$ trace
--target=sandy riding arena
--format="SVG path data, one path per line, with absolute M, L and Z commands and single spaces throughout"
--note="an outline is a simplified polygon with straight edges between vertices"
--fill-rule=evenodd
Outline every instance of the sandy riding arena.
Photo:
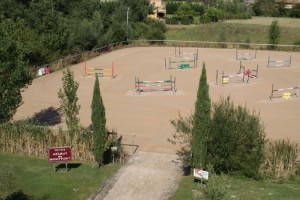
M 173 131 L 170 121 L 178 116 L 179 111 L 185 117 L 193 111 L 203 60 L 206 64 L 208 81 L 210 86 L 210 96 L 213 102 L 218 101 L 220 97 L 229 95 L 236 105 L 246 105 L 250 110 L 254 109 L 260 113 L 261 118 L 265 125 L 268 138 L 288 138 L 294 141 L 300 142 L 300 99 L 292 95 L 288 101 L 278 97 L 271 101 L 269 97 L 272 92 L 272 84 L 274 84 L 273 90 L 283 88 L 297 87 L 300 80 L 300 54 L 293 52 L 257 51 L 256 59 L 242 61 L 242 65 L 250 69 L 255 69 L 258 63 L 258 78 L 250 78 L 248 83 L 241 83 L 241 77 L 229 77 L 229 83 L 216 85 L 216 70 L 220 74 L 233 74 L 239 71 L 240 61 L 236 59 L 236 49 L 213 49 L 199 48 L 198 68 L 178 70 L 165 70 L 165 58 L 174 57 L 174 47 L 136 47 L 118 50 L 95 58 L 86 62 L 87 67 L 96 68 L 105 68 L 114 64 L 114 74 L 117 75 L 115 79 L 107 78 L 100 79 L 101 94 L 105 105 L 108 129 L 114 129 L 124 137 L 124 143 L 131 143 L 134 139 L 134 143 L 139 145 L 139 151 L 166 153 L 174 153 L 174 147 L 166 141 Z M 62 71 L 58 71 L 51 74 L 35 79 L 32 84 L 23 93 L 24 104 L 18 109 L 14 119 L 23 119 L 50 107 L 59 108 L 59 100 L 56 94 L 62 86 Z M 81 107 L 80 118 L 82 125 L 87 126 L 91 123 L 91 107 L 93 88 L 95 77 L 84 77 L 84 63 L 80 63 L 69 68 L 74 72 L 75 79 L 79 84 L 78 96 Z M 135 94 L 135 76 L 141 80 L 150 81 L 169 80 L 171 75 L 176 78 L 176 93 L 170 92 L 148 92 L 139 94 Z M 272 59 L 283 60 L 291 58 L 292 64 L 288 67 L 267 67 L 269 55 Z M 278 96 L 285 92 L 295 93 L 293 91 L 278 90 L 273 93 Z M 186 52 L 195 52 L 196 48 L 180 48 Z

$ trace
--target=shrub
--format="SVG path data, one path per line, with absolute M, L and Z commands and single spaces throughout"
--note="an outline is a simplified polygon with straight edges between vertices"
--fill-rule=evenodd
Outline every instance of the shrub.
M 266 143 L 265 154 L 265 158 L 261 168 L 261 173 L 264 175 L 273 179 L 281 179 L 285 180 L 295 175 L 297 170 L 296 161 L 298 153 L 298 149 L 297 151 L 298 145 L 295 143 L 290 142 L 287 138 L 287 140 L 279 140 L 269 141 Z
M 194 20 L 193 16 L 185 16 L 181 17 L 181 18 L 180 22 L 181 20 L 181 24 L 185 25 L 189 25 L 193 23 L 194 21 Z
M 259 168 L 263 160 L 263 152 L 265 141 L 265 136 L 264 127 L 258 116 L 253 113 L 251 115 L 247 108 L 239 106 L 235 108 L 229 97 L 226 99 L 222 98 L 220 102 L 213 105 L 212 118 L 212 128 L 209 139 L 207 162 L 212 164 L 216 173 L 233 173 L 255 178 L 259 176 Z
M 209 180 L 206 184 L 202 184 L 198 185 L 197 190 L 196 188 L 196 193 L 194 193 L 194 199 L 197 200 L 223 200 L 230 199 L 228 193 L 228 178 L 224 175 L 217 175 L 214 173 L 210 173 Z
M 175 131 L 172 135 L 172 138 L 168 138 L 168 141 L 175 145 L 179 145 L 176 153 L 177 154 L 180 161 L 182 161 L 183 165 L 191 165 L 192 160 L 191 155 L 192 136 L 193 120 L 193 116 L 191 115 L 188 117 L 184 118 L 179 114 L 178 119 L 172 120 L 171 119 L 171 123 Z
M 280 38 L 280 34 L 281 30 L 280 32 L 279 22 L 275 20 L 274 22 L 273 20 L 270 26 L 269 33 L 269 44 L 272 44 L 269 46 L 269 50 L 270 48 L 271 50 L 276 48 L 276 46 L 279 42 Z
M 199 22 L 202 24 L 206 24 L 211 22 L 211 18 L 206 15 L 201 15 L 203 16 L 200 16 Z

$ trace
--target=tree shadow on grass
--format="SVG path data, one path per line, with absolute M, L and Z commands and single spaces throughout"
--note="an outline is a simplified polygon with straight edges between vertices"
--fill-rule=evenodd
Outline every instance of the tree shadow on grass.
M 67 172 L 71 170 L 71 169 L 75 169 L 81 166 L 81 163 L 67 163 L 67 165 L 66 167 L 66 163 L 60 163 L 59 165 L 55 166 L 55 172 L 59 171 L 60 170 L 66 170 Z
M 22 190 L 18 190 L 20 191 L 14 192 L 5 198 L 4 200 L 47 200 L 51 197 L 49 195 L 45 195 L 40 198 L 36 198 L 36 197 L 25 194 Z

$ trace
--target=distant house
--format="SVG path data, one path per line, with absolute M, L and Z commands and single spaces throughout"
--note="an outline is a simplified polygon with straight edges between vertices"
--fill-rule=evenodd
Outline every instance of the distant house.
M 156 19 L 161 19 L 165 18 L 166 14 L 166 12 L 165 3 L 160 0 L 150 0 L 150 3 L 153 7 L 153 13 L 148 15 L 149 18 Z
M 290 9 L 296 4 L 300 4 L 300 0 L 285 0 L 286 4 L 285 8 Z

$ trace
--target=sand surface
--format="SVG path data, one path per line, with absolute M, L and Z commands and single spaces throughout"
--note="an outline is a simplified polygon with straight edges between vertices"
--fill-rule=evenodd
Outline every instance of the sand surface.
M 236 49 L 217 49 L 199 48 L 198 68 L 187 70 L 165 70 L 165 58 L 174 57 L 174 47 L 137 47 L 118 50 L 95 58 L 86 62 L 88 67 L 109 68 L 113 62 L 116 78 L 114 79 L 106 78 L 100 79 L 101 94 L 105 105 L 108 130 L 114 129 L 124 137 L 124 143 L 131 143 L 134 138 L 134 143 L 140 145 L 138 151 L 166 153 L 174 153 L 175 149 L 167 140 L 173 131 L 169 120 L 177 118 L 179 111 L 184 117 L 193 112 L 200 75 L 202 62 L 206 62 L 210 96 L 213 102 L 218 101 L 220 97 L 229 95 L 236 105 L 246 105 L 251 110 L 253 109 L 260 113 L 261 118 L 265 125 L 267 136 L 271 138 L 288 138 L 294 141 L 300 142 L 300 98 L 293 98 L 289 100 L 276 99 L 270 102 L 271 86 L 273 82 L 275 88 L 283 88 L 296 87 L 300 79 L 300 54 L 295 52 L 258 51 L 256 59 L 243 61 L 242 64 L 248 68 L 255 68 L 259 66 L 259 78 L 250 79 L 250 83 L 231 83 L 223 86 L 215 85 L 216 75 L 216 70 L 222 71 L 226 74 L 231 74 L 238 71 L 240 63 L 236 58 Z M 24 104 L 20 106 L 15 116 L 16 120 L 32 116 L 50 107 L 59 108 L 60 104 L 57 93 L 62 86 L 62 71 L 58 71 L 51 74 L 35 79 L 32 84 L 23 93 Z M 79 116 L 82 125 L 87 126 L 91 123 L 91 106 L 93 89 L 95 77 L 84 77 L 84 63 L 80 63 L 69 68 L 74 72 L 75 79 L 80 85 L 77 93 L 81 107 Z M 167 80 L 171 75 L 176 78 L 177 93 L 151 93 L 139 95 L 135 94 L 135 75 L 141 80 Z M 267 68 L 268 55 L 277 60 L 288 60 L 292 56 L 292 67 Z M 196 52 L 196 48 L 181 48 L 182 51 L 191 53 Z

